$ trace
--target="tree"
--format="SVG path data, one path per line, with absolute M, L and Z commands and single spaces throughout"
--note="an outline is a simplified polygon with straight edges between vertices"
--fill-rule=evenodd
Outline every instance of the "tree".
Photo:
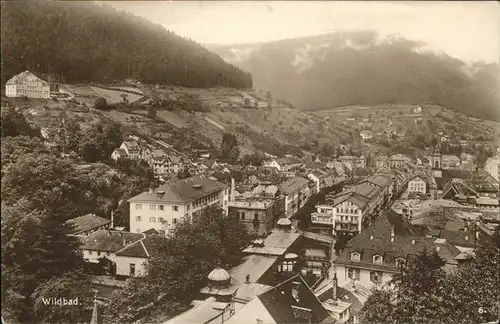
M 221 157 L 223 161 L 234 163 L 238 160 L 240 151 L 237 143 L 237 139 L 235 135 L 230 133 L 224 133 L 223 136 L 221 147 Z
M 40 129 L 36 126 L 32 126 L 31 124 L 27 122 L 23 114 L 19 111 L 17 111 L 13 108 L 7 108 L 6 111 L 2 111 L 1 118 L 1 137 L 15 136 L 24 135 L 30 137 L 41 137 Z
M 148 117 L 153 120 L 156 119 L 157 112 L 155 107 L 151 105 L 151 106 L 148 107 Z
M 91 318 L 94 295 L 92 287 L 92 281 L 89 277 L 78 272 L 68 272 L 59 277 L 56 277 L 45 282 L 37 288 L 33 295 L 35 316 L 40 323 L 58 323 L 62 324 L 69 323 L 82 323 L 86 322 Z M 59 298 L 64 297 L 67 301 L 77 302 L 77 304 L 64 307 L 59 307 L 45 303 L 51 298 Z
M 107 100 L 103 97 L 97 97 L 94 103 L 94 108 L 97 109 L 102 110 L 106 110 L 108 109 L 108 105 Z
M 478 168 L 484 168 L 486 162 L 488 158 L 488 157 L 487 153 L 483 147 L 479 147 L 476 151 L 474 158 L 474 162 Z
M 80 142 L 79 154 L 86 162 L 109 161 L 113 150 L 120 146 L 123 140 L 123 135 L 119 125 L 99 123 L 90 128 L 87 132 L 87 135 Z
M 62 275 L 67 271 L 77 270 L 81 268 L 83 261 L 78 249 L 80 242 L 76 237 L 68 236 L 68 229 L 64 219 L 48 211 L 40 211 L 33 209 L 28 200 L 22 199 L 12 205 L 2 204 L 2 271 L 2 285 L 2 290 L 8 294 L 2 294 L 2 301 L 6 301 L 6 305 L 12 308 L 7 312 L 18 321 L 31 321 L 33 301 L 32 295 L 38 285 L 46 281 Z M 7 296 L 13 297 L 11 301 Z
M 186 302 L 186 298 L 199 290 L 206 282 L 206 276 L 216 265 L 218 259 L 223 266 L 236 264 L 241 258 L 241 250 L 248 245 L 250 238 L 245 228 L 236 217 L 231 215 L 225 216 L 222 210 L 216 207 L 209 207 L 193 217 L 193 222 L 178 223 L 171 236 L 167 238 L 160 236 L 152 237 L 150 257 L 146 265 L 146 277 L 131 279 L 122 291 L 113 296 L 109 309 L 110 315 L 117 322 L 121 323 L 134 321 L 138 313 L 147 312 L 155 306 L 160 306 L 167 309 L 175 308 Z
M 498 269 L 500 262 L 500 236 L 498 228 L 493 237 L 492 242 L 480 247 L 475 251 L 476 257 L 472 262 L 461 266 L 454 272 L 447 274 L 442 268 L 444 262 L 435 251 L 431 253 L 423 251 L 415 258 L 411 259 L 407 265 L 402 267 L 400 274 L 395 275 L 393 279 L 394 289 L 375 289 L 365 304 L 361 312 L 362 323 L 431 323 L 435 322 L 446 323 L 478 323 L 496 320 L 500 315 L 500 293 L 497 288 L 499 284 Z
M 57 144 L 61 151 L 68 153 L 69 152 L 78 152 L 79 144 L 82 138 L 82 132 L 79 124 L 75 119 L 71 119 L 66 121 L 62 124 L 60 129 L 59 134 L 57 141 Z

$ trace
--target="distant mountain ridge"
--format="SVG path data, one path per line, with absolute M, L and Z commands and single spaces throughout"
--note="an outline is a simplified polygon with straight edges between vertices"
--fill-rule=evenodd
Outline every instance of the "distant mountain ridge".
M 426 44 L 398 37 L 381 37 L 374 32 L 365 31 L 361 32 L 339 32 L 322 35 L 255 44 L 231 45 L 205 45 L 218 54 L 229 63 L 234 64 L 248 71 L 252 74 L 255 87 L 271 91 L 274 96 L 287 100 L 302 110 L 321 110 L 341 106 L 399 103 L 418 104 L 435 104 L 463 113 L 486 119 L 500 120 L 500 96 L 498 91 L 500 87 L 500 68 L 498 64 L 486 64 L 482 63 L 468 64 L 444 54 L 436 54 L 427 50 Z
M 199 44 L 181 37 L 145 19 L 123 11 L 119 11 L 108 5 L 91 1 L 77 1 L 26 0 L 22 1 L 1 1 L 1 52 L 2 82 L 22 71 L 29 70 L 36 74 L 54 74 L 62 77 L 69 83 L 103 82 L 107 83 L 128 78 L 133 78 L 148 84 L 169 84 L 202 88 L 218 86 L 241 88 L 252 88 L 252 78 L 250 74 L 228 63 Z

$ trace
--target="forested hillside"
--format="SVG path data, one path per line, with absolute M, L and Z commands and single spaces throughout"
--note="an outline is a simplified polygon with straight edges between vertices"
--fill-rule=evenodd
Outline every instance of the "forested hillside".
M 271 91 L 273 95 L 288 101 L 298 108 L 304 110 L 319 110 L 348 105 L 401 104 L 435 104 L 446 108 L 477 117 L 500 120 L 500 108 L 499 82 L 500 70 L 498 64 L 467 64 L 444 54 L 436 54 L 425 50 L 425 44 L 397 37 L 383 38 L 372 32 L 352 32 L 348 33 L 338 33 L 259 44 L 209 47 L 229 62 L 237 65 L 252 73 L 255 87 Z
M 30 1 L 1 1 L 1 51 L 2 84 L 13 75 L 26 70 L 41 74 L 49 73 L 61 76 L 69 83 L 94 82 L 110 82 L 127 78 L 134 78 L 145 83 L 173 84 L 194 87 L 212 87 L 217 85 L 241 88 L 252 88 L 252 78 L 250 74 L 223 61 L 220 57 L 194 42 L 176 35 L 140 17 L 117 10 L 107 5 L 90 2 L 34 0 Z

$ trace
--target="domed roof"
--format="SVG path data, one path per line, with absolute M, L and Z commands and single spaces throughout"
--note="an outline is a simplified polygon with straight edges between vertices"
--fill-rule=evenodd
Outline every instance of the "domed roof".
M 208 279 L 212 281 L 225 281 L 230 279 L 230 276 L 227 271 L 219 267 L 215 268 L 217 269 L 212 270 L 208 276 Z
M 277 224 L 280 225 L 286 226 L 291 225 L 291 221 L 287 218 L 283 217 L 278 220 Z

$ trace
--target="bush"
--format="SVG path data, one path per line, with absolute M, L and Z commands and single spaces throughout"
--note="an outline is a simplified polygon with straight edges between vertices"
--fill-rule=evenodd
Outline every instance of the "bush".
M 108 109 L 108 104 L 105 98 L 103 97 L 99 97 L 95 100 L 94 107 L 95 109 L 104 110 Z

